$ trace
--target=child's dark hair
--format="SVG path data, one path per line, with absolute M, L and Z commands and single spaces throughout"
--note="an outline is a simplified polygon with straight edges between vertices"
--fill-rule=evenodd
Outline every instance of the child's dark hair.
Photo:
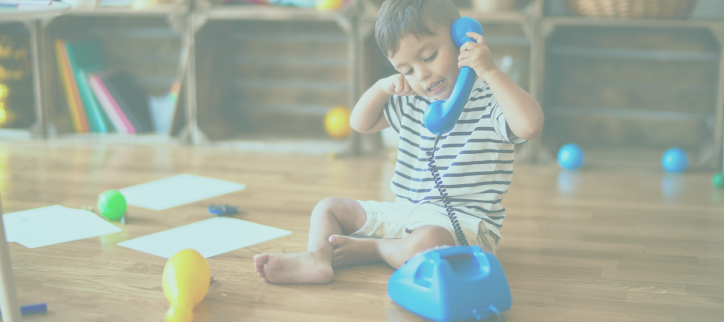
M 451 0 L 387 0 L 381 4 L 375 28 L 375 34 L 378 45 L 382 51 L 383 55 L 389 57 L 395 54 L 399 48 L 399 41 L 403 38 L 409 35 L 413 35 L 418 38 L 425 35 L 435 35 L 430 27 L 445 27 L 450 28 L 455 20 L 461 17 L 457 8 Z

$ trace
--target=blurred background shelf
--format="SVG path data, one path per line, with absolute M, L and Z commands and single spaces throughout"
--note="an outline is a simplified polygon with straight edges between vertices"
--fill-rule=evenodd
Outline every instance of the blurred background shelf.
M 0 139 L 5 140 L 11 140 L 24 139 L 29 140 L 33 138 L 31 130 L 23 129 L 0 128 Z
M 34 74 L 39 66 L 33 62 L 33 49 L 36 45 L 36 24 L 4 20 L 0 24 L 0 126 L 3 130 L 0 134 L 0 138 L 39 137 L 41 128 L 42 114 L 38 112 L 41 105 L 34 96 L 37 91 Z
M 659 164 L 661 155 L 666 149 L 676 146 L 683 148 L 691 158 L 691 169 L 720 169 L 722 162 L 722 121 L 724 105 L 724 74 L 722 46 L 724 42 L 724 21 L 704 20 L 649 20 L 593 19 L 562 17 L 542 17 L 540 23 L 545 55 L 538 56 L 545 68 L 537 73 L 545 88 L 539 99 L 548 117 L 542 143 L 549 154 L 554 154 L 561 145 L 572 141 L 582 146 L 584 150 L 648 150 L 660 156 L 644 161 L 653 166 Z M 610 163 L 606 156 L 586 159 L 587 164 Z M 631 154 L 630 163 L 642 163 Z
M 76 7 L 66 13 L 66 15 L 75 16 L 138 16 L 180 14 L 186 14 L 189 10 L 188 4 L 179 3 L 177 4 L 157 5 L 138 8 L 134 8 L 130 6 L 105 6 L 83 7 Z
M 129 71 L 152 96 L 165 94 L 182 68 L 186 70 L 178 114 L 170 142 L 254 147 L 274 143 L 281 147 L 302 140 L 319 143 L 319 150 L 334 146 L 354 154 L 378 151 L 386 146 L 380 135 L 353 135 L 343 142 L 329 138 L 323 128 L 323 116 L 334 106 L 353 107 L 358 97 L 378 79 L 397 73 L 376 46 L 373 30 L 381 0 L 352 0 L 339 12 L 301 8 L 226 4 L 224 0 L 197 0 L 192 3 L 181 1 L 138 9 L 131 7 L 74 8 L 66 15 L 43 24 L 41 55 L 52 67 L 52 41 L 57 38 L 90 37 L 101 38 L 111 67 Z M 722 5 L 708 0 L 699 0 L 690 19 L 595 19 L 573 15 L 563 0 L 495 0 L 506 8 L 485 12 L 477 0 L 453 0 L 463 15 L 480 20 L 497 66 L 540 101 L 548 118 L 543 136 L 521 146 L 519 160 L 550 162 L 561 144 L 579 140 L 585 149 L 646 148 L 657 150 L 676 143 L 687 150 L 701 169 L 722 167 L 722 124 L 724 104 L 724 71 L 721 45 L 724 40 L 724 14 L 714 12 Z M 62 101 L 54 68 L 48 68 L 42 88 L 48 88 L 41 112 L 27 112 L 38 118 L 45 132 L 29 125 L 5 136 L 51 136 L 64 140 L 82 139 L 83 135 L 69 135 L 67 110 Z M 188 48 L 188 62 L 180 67 L 180 51 Z M 0 34 L 12 29 L 8 23 L 0 25 Z M 90 135 L 95 139 L 116 138 Z M 122 138 L 133 143 L 133 137 Z
M 308 8 L 230 5 L 226 6 L 214 1 L 197 1 L 197 9 L 192 16 L 193 51 L 189 74 L 195 84 L 195 98 L 189 100 L 189 114 L 197 114 L 195 127 L 201 144 L 232 146 L 239 149 L 255 151 L 265 146 L 271 151 L 281 151 L 319 153 L 340 152 L 349 149 L 350 140 L 339 141 L 331 138 L 325 133 L 323 120 L 327 112 L 335 106 L 353 107 L 358 97 L 356 86 L 357 61 L 356 57 L 355 16 L 357 2 L 352 2 L 340 11 L 322 12 Z
M 102 48 L 102 56 L 107 71 L 122 72 L 130 76 L 142 89 L 143 95 L 154 96 L 165 96 L 176 79 L 184 31 L 178 19 L 169 19 L 169 14 L 185 17 L 184 13 L 171 10 L 171 5 L 163 8 L 136 10 L 117 8 L 95 8 L 85 11 L 79 10 L 50 21 L 44 29 L 44 47 L 49 48 L 44 57 L 48 66 L 54 66 L 46 71 L 45 83 L 47 87 L 45 93 L 50 98 L 45 108 L 47 118 L 48 136 L 57 140 L 80 140 L 87 136 L 90 139 L 105 139 L 115 142 L 146 142 L 150 136 L 155 140 L 165 136 L 169 143 L 177 139 L 168 135 L 157 135 L 153 133 L 139 133 L 139 135 L 86 133 L 82 134 L 75 133 L 71 124 L 68 104 L 60 82 L 61 77 L 57 65 L 55 42 L 59 40 L 70 42 L 97 40 Z M 181 129 L 177 126 L 172 136 L 178 136 Z M 177 8 L 184 6 L 173 6 Z
M 319 11 L 313 8 L 274 7 L 270 6 L 244 6 L 240 5 L 234 6 L 221 6 L 208 4 L 204 4 L 205 2 L 199 1 L 198 11 L 210 19 L 223 20 L 321 20 L 332 20 L 343 19 L 355 13 L 351 8 L 339 12 L 335 11 L 327 12 Z
M 182 142 L 176 138 L 169 137 L 168 135 L 151 133 L 152 134 L 146 134 L 130 135 L 114 133 L 103 134 L 99 133 L 90 133 L 86 134 L 62 134 L 49 138 L 49 141 L 72 141 L 98 143 L 111 143 L 134 144 L 156 145 L 161 144 L 182 144 Z
M 569 17 L 547 16 L 543 18 L 543 23 L 559 26 L 587 26 L 610 27 L 621 27 L 658 28 L 704 28 L 723 24 L 722 20 L 708 19 L 702 19 L 698 20 L 690 19 L 622 19 L 618 18 L 602 19 L 596 19 L 581 17 Z

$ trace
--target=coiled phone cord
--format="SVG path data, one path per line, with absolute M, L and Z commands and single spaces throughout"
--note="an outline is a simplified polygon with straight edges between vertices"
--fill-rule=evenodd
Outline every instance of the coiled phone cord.
M 437 135 L 435 139 L 432 151 L 426 153 L 428 157 L 428 167 L 432 175 L 435 185 L 438 190 L 445 207 L 447 214 L 451 221 L 456 234 L 462 246 L 463 245 L 468 246 L 468 243 L 456 216 L 445 188 L 442 188 L 442 181 L 436 166 L 434 158 L 436 147 L 441 135 Z

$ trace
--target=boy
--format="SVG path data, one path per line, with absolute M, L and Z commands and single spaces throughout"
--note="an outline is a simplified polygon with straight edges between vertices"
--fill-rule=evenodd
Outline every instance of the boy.
M 381 5 L 375 30 L 378 46 L 400 74 L 379 80 L 364 94 L 354 108 L 350 121 L 352 128 L 361 133 L 373 133 L 391 126 L 400 136 L 397 162 L 391 188 L 398 197 L 395 202 L 360 201 L 340 198 L 325 198 L 312 211 L 307 252 L 286 254 L 259 254 L 254 257 L 255 268 L 264 281 L 274 283 L 329 283 L 333 277 L 333 267 L 384 261 L 396 269 L 415 254 L 431 247 L 460 244 L 428 169 L 426 152 L 431 151 L 436 137 L 422 126 L 423 112 L 432 100 L 448 100 L 461 67 L 470 66 L 478 76 L 464 111 L 452 131 L 442 135 L 435 151 L 436 166 L 468 243 L 489 252 L 496 251 L 505 210 L 499 203 L 507 191 L 512 177 L 514 144 L 536 137 L 543 128 L 543 113 L 537 101 L 497 68 L 483 37 L 475 32 L 467 35 L 477 43 L 468 42 L 459 49 L 453 44 L 450 34 L 451 24 L 461 16 L 451 0 L 388 0 Z

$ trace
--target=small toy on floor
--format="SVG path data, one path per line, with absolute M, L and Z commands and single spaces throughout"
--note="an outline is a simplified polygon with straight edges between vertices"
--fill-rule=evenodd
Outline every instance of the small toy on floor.
M 231 215 L 236 214 L 239 212 L 239 206 L 230 206 L 227 204 L 222 205 L 218 205 L 210 204 L 209 207 L 209 212 L 218 216 L 227 216 Z
M 170 305 L 170 307 L 166 314 L 166 322 L 189 322 L 193 321 L 193 311 L 194 307 L 203 300 L 207 293 L 211 282 L 210 269 L 207 260 L 198 252 L 192 249 L 185 249 L 177 253 L 168 260 L 165 266 L 162 277 L 162 285 L 164 293 Z
M 127 203 L 125 197 L 117 190 L 108 190 L 99 195 L 97 206 L 100 214 L 109 219 L 114 221 L 121 220 L 124 216 L 126 212 L 127 208 Z
M 724 173 L 722 172 L 718 172 L 716 173 L 715 173 L 712 179 L 712 183 L 715 187 L 720 188 L 724 188 Z
M 350 120 L 351 111 L 347 108 L 343 106 L 336 106 L 329 110 L 325 116 L 324 121 L 324 126 L 327 134 L 333 138 L 338 139 L 342 139 L 346 138 L 350 135 L 351 131 Z
M 686 170 L 688 162 L 687 156 L 685 152 L 679 148 L 675 147 L 669 149 L 663 154 L 661 162 L 663 168 L 666 172 L 671 173 L 680 173 Z
M 584 161 L 584 153 L 582 149 L 577 145 L 573 143 L 568 143 L 560 148 L 557 157 L 558 162 L 561 168 L 569 170 L 575 170 L 581 167 Z
M 24 305 L 20 307 L 20 309 L 21 315 L 38 314 L 48 313 L 47 312 L 47 304 L 45 303 L 38 303 L 36 304 Z

